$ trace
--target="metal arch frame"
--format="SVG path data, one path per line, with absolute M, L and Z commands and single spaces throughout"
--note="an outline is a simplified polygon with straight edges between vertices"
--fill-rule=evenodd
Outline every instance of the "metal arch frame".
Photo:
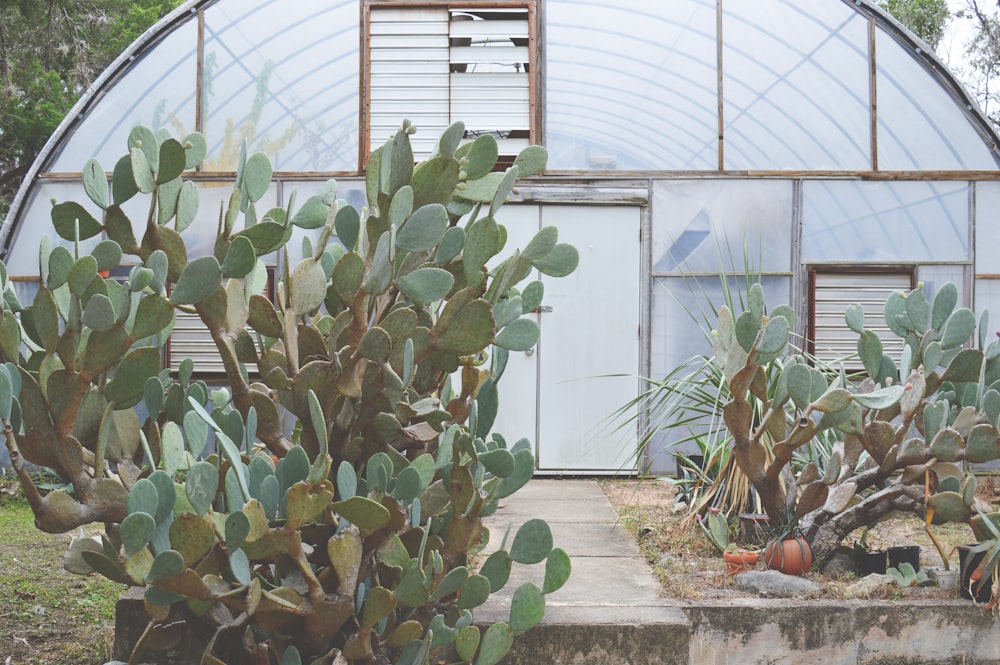
M 6 256 L 22 208 L 35 182 L 41 177 L 59 179 L 79 177 L 77 173 L 47 173 L 43 169 L 60 145 L 93 107 L 100 103 L 104 91 L 127 73 L 132 62 L 154 47 L 168 35 L 189 20 L 200 20 L 201 12 L 221 0 L 188 0 L 140 36 L 88 88 L 50 137 L 26 174 L 0 230 L 0 256 Z M 872 171 L 855 171 L 725 170 L 723 159 L 725 144 L 722 110 L 722 46 L 721 21 L 723 6 L 728 0 L 717 0 L 715 4 L 719 29 L 716 36 L 718 52 L 717 60 L 719 107 L 718 169 L 693 171 L 674 170 L 610 171 L 593 170 L 551 171 L 551 175 L 617 178 L 639 175 L 645 177 L 720 177 L 843 178 L 918 180 L 937 179 L 976 181 L 1000 179 L 1000 170 L 938 171 L 882 171 L 878 169 L 877 116 L 874 91 L 876 72 L 873 51 L 870 51 Z M 923 42 L 872 0 L 841 0 L 844 4 L 869 20 L 870 46 L 879 27 L 910 54 L 959 106 L 994 157 L 1000 160 L 1000 137 L 986 116 L 951 73 Z M 545 130 L 540 96 L 544 94 L 539 73 L 532 77 L 533 136 L 537 139 Z M 199 24 L 198 41 L 198 70 L 200 74 L 202 63 L 201 52 L 204 35 Z M 399 0 L 400 5 L 436 4 L 436 0 Z M 201 104 L 196 102 L 196 128 L 201 129 Z M 538 16 L 544 11 L 545 0 L 538 0 Z M 539 39 L 535 47 L 538 53 L 543 52 L 544 46 Z M 370 0 L 359 2 L 362 15 Z M 200 100 L 200 79 L 196 84 L 196 98 Z M 364 132 L 364 122 L 359 120 L 359 131 Z M 367 115 L 361 107 L 358 118 Z M 360 163 L 357 174 L 364 171 Z M 362 135 L 359 145 L 365 142 Z M 295 174 L 308 176 L 320 174 Z

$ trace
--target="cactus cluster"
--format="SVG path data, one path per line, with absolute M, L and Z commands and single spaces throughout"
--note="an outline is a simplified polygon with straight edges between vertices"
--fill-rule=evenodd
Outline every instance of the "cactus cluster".
M 95 521 L 107 524 L 101 537 L 77 538 L 66 555 L 66 567 L 144 588 L 149 623 L 135 654 L 169 641 L 180 617 L 210 627 L 201 662 L 261 658 L 277 663 L 317 662 L 422 664 L 447 647 L 456 662 L 493 665 L 508 651 L 514 636 L 534 626 L 544 614 L 545 596 L 567 580 L 571 565 L 542 520 L 528 521 L 475 571 L 471 557 L 490 540 L 481 520 L 530 479 L 535 463 L 527 440 L 510 445 L 492 429 L 498 405 L 497 386 L 509 353 L 534 346 L 540 331 L 530 315 L 542 301 L 540 280 L 518 287 L 535 270 L 558 277 L 574 271 L 579 255 L 549 227 L 501 261 L 507 233 L 495 218 L 519 175 L 532 175 L 545 166 L 545 149 L 530 146 L 505 172 L 496 172 L 497 142 L 489 135 L 464 144 L 461 122 L 447 129 L 431 159 L 415 165 L 409 138 L 414 130 L 408 123 L 367 160 L 368 207 L 361 212 L 337 199 L 335 181 L 297 208 L 294 192 L 283 209 L 257 210 L 272 180 L 267 156 L 242 152 L 230 200 L 219 212 L 212 254 L 189 258 L 182 232 L 198 218 L 198 186 L 182 176 L 205 156 L 205 141 L 197 133 L 180 140 L 137 126 L 110 180 L 94 159 L 82 172 L 89 203 L 54 203 L 51 217 L 62 244 L 41 246 L 39 291 L 28 307 L 19 303 L 4 272 L 0 335 L 0 405 L 7 445 L 40 529 L 61 533 Z M 199 380 L 188 360 L 175 376 L 162 367 L 162 350 L 178 312 L 197 313 L 212 337 L 226 371 L 224 388 Z M 470 612 L 505 584 L 514 563 L 546 565 L 543 586 L 526 583 L 514 592 L 509 620 L 480 631 Z M 24 460 L 53 468 L 74 490 L 41 495 L 24 468 Z M 138 195 L 148 197 L 148 213 L 140 240 L 121 205 Z M 268 277 L 262 256 L 281 256 L 274 302 L 265 296 Z M 288 244 L 295 226 L 308 232 L 298 260 Z M 83 255 L 79 243 L 102 235 L 104 239 Z
M 977 322 L 973 311 L 957 306 L 958 294 L 954 284 L 945 284 L 928 303 L 921 286 L 908 293 L 894 292 L 885 303 L 884 316 L 889 329 L 904 341 L 899 359 L 886 354 L 878 334 L 865 327 L 862 305 L 851 305 L 845 312 L 846 325 L 858 334 L 857 353 L 864 370 L 861 376 L 831 375 L 809 365 L 801 355 L 785 355 L 795 315 L 784 305 L 765 315 L 763 292 L 758 285 L 750 291 L 749 308 L 738 317 L 723 307 L 714 336 L 715 360 L 721 368 L 732 397 L 723 410 L 726 425 L 732 436 L 736 462 L 756 488 L 769 515 L 780 523 L 794 519 L 820 559 L 832 552 L 847 534 L 898 509 L 923 514 L 928 524 L 966 521 L 976 514 L 976 479 L 963 465 L 1000 459 L 1000 340 L 989 339 L 987 313 Z M 822 434 L 835 441 L 824 469 L 812 461 L 791 474 L 794 453 Z M 758 410 L 751 405 L 751 394 L 762 407 Z

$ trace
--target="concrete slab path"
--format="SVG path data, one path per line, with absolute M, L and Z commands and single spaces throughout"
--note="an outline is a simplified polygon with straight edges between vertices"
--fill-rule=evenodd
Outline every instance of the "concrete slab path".
M 519 526 L 529 519 L 542 518 L 551 526 L 555 546 L 564 549 L 571 557 L 572 573 L 565 587 L 546 596 L 546 613 L 542 625 L 520 637 L 506 663 L 556 664 L 629 663 L 633 665 L 687 663 L 690 623 L 680 606 L 670 606 L 657 596 L 659 585 L 632 539 L 617 521 L 617 516 L 595 480 L 536 479 L 501 503 L 499 510 L 488 520 L 493 551 L 498 548 L 509 526 L 512 540 Z M 475 614 L 478 622 L 508 621 L 511 598 L 516 588 L 528 580 L 541 586 L 544 575 L 544 564 L 529 566 L 515 564 L 509 583 Z

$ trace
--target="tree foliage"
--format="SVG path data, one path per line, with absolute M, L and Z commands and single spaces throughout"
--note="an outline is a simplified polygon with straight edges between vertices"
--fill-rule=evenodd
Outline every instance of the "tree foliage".
M 995 3 L 976 0 L 965 0 L 965 7 L 957 16 L 972 21 L 974 28 L 973 37 L 964 45 L 970 71 L 963 78 L 963 82 L 970 90 L 986 114 L 995 125 L 1000 125 L 1000 93 L 997 80 L 1000 75 L 1000 9 L 1000 2 Z
M 936 49 L 944 36 L 950 15 L 947 0 L 879 0 L 879 5 L 890 13 L 931 47 Z
M 180 4 L 180 0 L 3 0 L 0 4 L 0 219 L 5 215 L 13 196 L 34 159 L 70 108 L 93 81 L 135 38 Z

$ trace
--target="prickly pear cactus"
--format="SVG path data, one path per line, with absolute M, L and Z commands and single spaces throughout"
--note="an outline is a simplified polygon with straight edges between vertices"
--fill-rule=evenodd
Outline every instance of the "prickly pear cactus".
M 886 354 L 878 334 L 865 327 L 862 305 L 851 305 L 845 312 L 846 325 L 858 335 L 857 353 L 865 374 L 853 378 L 821 371 L 796 355 L 784 356 L 794 319 L 791 309 L 782 305 L 765 316 L 762 288 L 755 286 L 749 297 L 750 308 L 737 317 L 723 307 L 714 336 L 715 360 L 724 373 L 732 398 L 724 407 L 725 424 L 733 436 L 736 462 L 755 486 L 772 518 L 784 524 L 790 517 L 806 535 L 819 559 L 833 551 L 845 536 L 858 527 L 868 525 L 897 509 L 923 514 L 928 525 L 966 521 L 975 516 L 976 479 L 962 465 L 1000 459 L 1000 340 L 989 338 L 987 312 L 978 323 L 971 309 L 957 307 L 958 295 L 954 284 L 945 284 L 928 303 L 921 286 L 909 293 L 893 293 L 884 305 L 887 327 L 905 342 L 899 359 Z M 816 441 L 818 435 L 834 441 L 824 466 L 812 461 L 796 470 L 794 486 L 785 483 L 782 476 L 792 469 L 795 452 Z
M 465 130 L 459 122 L 442 134 L 435 156 L 414 166 L 408 123 L 370 157 L 367 174 L 368 207 L 360 212 L 336 197 L 336 182 L 299 205 L 293 193 L 284 209 L 257 210 L 272 179 L 266 156 L 242 153 L 232 195 L 220 214 L 213 254 L 190 258 L 181 233 L 199 217 L 197 186 L 182 176 L 205 156 L 205 141 L 196 133 L 180 141 L 139 127 L 129 136 L 129 152 L 115 166 L 109 188 L 103 167 L 91 159 L 83 170 L 88 203 L 55 203 L 51 216 L 62 245 L 41 247 L 39 292 L 28 307 L 19 303 L 4 273 L 0 334 L 0 410 L 11 455 L 40 528 L 60 533 L 97 520 L 108 525 L 101 538 L 77 538 L 66 555 L 66 567 L 144 588 L 150 626 L 136 647 L 137 657 L 160 640 L 177 617 L 209 626 L 202 662 L 274 656 L 274 662 L 425 663 L 446 647 L 461 662 L 493 665 L 507 652 L 514 636 L 539 623 L 546 597 L 569 578 L 570 562 L 543 521 L 529 520 L 476 570 L 471 557 L 490 540 L 481 520 L 530 479 L 535 463 L 527 440 L 510 445 L 491 429 L 497 408 L 497 388 L 508 354 L 533 347 L 540 331 L 529 314 L 542 302 L 542 282 L 523 283 L 534 270 L 558 277 L 574 271 L 579 255 L 549 227 L 499 261 L 507 233 L 496 217 L 519 176 L 534 174 L 545 165 L 545 150 L 530 146 L 506 172 L 493 172 L 498 148 L 490 136 L 460 145 Z M 199 315 L 219 350 L 228 386 L 215 388 L 196 378 L 189 360 L 175 377 L 162 367 L 162 348 L 180 311 Z M 514 591 L 509 620 L 480 631 L 471 612 L 506 584 L 513 564 L 546 564 L 543 587 L 528 583 Z M 72 484 L 74 491 L 40 495 L 23 467 L 24 460 L 51 467 Z M 121 206 L 134 197 L 146 197 L 149 210 L 141 240 Z M 277 252 L 282 256 L 274 303 L 264 296 L 268 274 L 260 257 Z M 299 258 L 287 245 L 295 226 L 311 232 Z M 104 233 L 105 238 L 84 256 L 78 244 Z

